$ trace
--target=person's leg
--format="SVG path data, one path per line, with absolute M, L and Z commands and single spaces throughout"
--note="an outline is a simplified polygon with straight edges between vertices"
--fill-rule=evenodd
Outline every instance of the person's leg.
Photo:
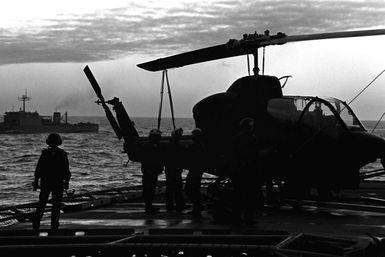
M 197 176 L 199 175 L 195 176 L 194 175 L 192 182 L 192 193 L 191 191 L 192 197 L 193 207 L 193 211 L 196 215 L 200 215 L 201 212 L 203 208 L 202 206 L 201 199 L 201 194 L 200 190 L 201 184 L 201 176 Z
M 39 197 L 39 201 L 38 206 L 34 215 L 33 220 L 33 229 L 38 230 L 40 226 L 40 222 L 44 213 L 46 205 L 50 192 L 50 190 L 45 187 L 41 187 Z
M 165 205 L 166 203 L 166 209 L 169 211 L 173 210 L 175 207 L 175 175 L 173 171 L 166 171 L 166 200 Z
M 63 188 L 59 188 L 52 190 L 52 205 L 51 224 L 51 229 L 58 229 L 59 226 L 60 210 L 63 194 Z
M 186 208 L 185 201 L 183 195 L 183 187 L 182 174 L 182 170 L 178 171 L 177 172 L 175 178 L 175 193 L 174 191 L 176 207 L 177 211 L 181 211 Z
M 152 175 L 148 173 L 143 173 L 142 180 L 143 192 L 143 196 L 145 204 L 145 208 L 146 212 L 152 212 L 152 205 L 156 183 L 156 181 L 154 186 L 154 179 Z
M 152 207 L 152 203 L 153 203 L 156 190 L 158 179 L 158 175 L 154 174 L 153 173 L 150 177 L 150 179 L 149 200 L 151 204 Z

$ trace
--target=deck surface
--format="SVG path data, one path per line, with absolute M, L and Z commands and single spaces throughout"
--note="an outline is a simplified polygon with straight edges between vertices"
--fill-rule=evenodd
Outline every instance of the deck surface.
M 62 213 L 60 219 L 60 229 L 80 229 L 101 229 L 105 230 L 128 229 L 147 234 L 150 230 L 165 229 L 204 230 L 209 229 L 236 231 L 252 230 L 269 231 L 285 231 L 289 234 L 301 233 L 350 239 L 369 239 L 368 234 L 378 237 L 385 237 L 385 202 L 380 199 L 385 199 L 385 183 L 370 183 L 362 184 L 362 189 L 343 193 L 350 197 L 365 197 L 381 200 L 374 205 L 355 204 L 351 207 L 347 204 L 341 205 L 328 203 L 324 204 L 303 202 L 300 207 L 296 208 L 286 203 L 278 209 L 266 208 L 258 212 L 253 225 L 236 225 L 229 222 L 216 223 L 210 211 L 206 210 L 202 212 L 202 218 L 196 218 L 187 214 L 187 210 L 181 213 L 173 212 L 166 212 L 164 201 L 164 195 L 160 190 L 154 205 L 160 208 L 160 212 L 151 214 L 145 212 L 143 201 L 138 197 L 141 191 L 134 191 L 137 198 L 117 203 L 107 204 L 92 208 L 72 212 Z M 3 228 L 0 230 L 15 231 L 32 230 L 32 223 L 27 221 Z M 41 230 L 48 230 L 50 226 L 50 213 L 45 213 L 41 225 Z
M 279 211 L 266 209 L 258 214 L 255 218 L 255 224 L 251 225 L 237 225 L 215 222 L 210 214 L 206 211 L 203 212 L 202 218 L 195 218 L 185 213 L 167 212 L 163 203 L 156 204 L 160 209 L 159 213 L 149 214 L 144 212 L 144 205 L 141 203 L 119 203 L 111 205 L 77 212 L 63 213 L 60 219 L 60 229 L 133 229 L 137 232 L 142 232 L 146 233 L 150 230 L 159 229 L 190 229 L 194 230 L 211 229 L 222 229 L 235 231 L 251 229 L 265 231 L 287 231 L 289 234 L 294 233 L 302 233 L 345 238 L 350 239 L 359 239 L 368 238 L 367 233 L 380 237 L 385 237 L 385 213 L 356 211 L 343 209 L 331 209 L 308 206 L 304 206 L 298 209 L 287 206 L 281 207 Z M 5 228 L 5 230 L 27 230 L 32 228 L 30 222 L 21 223 Z M 43 230 L 50 228 L 49 214 L 42 219 L 41 228 Z
M 278 209 L 267 206 L 258 212 L 252 225 L 236 224 L 230 221 L 220 223 L 213 219 L 212 211 L 208 208 L 202 212 L 202 218 L 196 218 L 188 214 L 186 210 L 181 213 L 166 211 L 163 192 L 158 195 L 154 205 L 160 208 L 159 212 L 151 214 L 144 211 L 144 205 L 140 196 L 140 190 L 135 190 L 124 196 L 132 195 L 131 199 L 126 198 L 118 202 L 105 198 L 85 203 L 84 208 L 77 211 L 69 211 L 61 214 L 59 232 L 50 232 L 50 212 L 45 212 L 38 235 L 33 231 L 31 222 L 21 222 L 1 229 L 3 244 L 0 248 L 14 256 L 31 252 L 38 253 L 42 256 L 50 256 L 59 250 L 65 256 L 71 256 L 85 250 L 90 257 L 100 251 L 110 256 L 122 250 L 135 249 L 142 253 L 149 251 L 157 253 L 165 251 L 167 256 L 178 247 L 188 252 L 195 251 L 192 243 L 209 253 L 207 256 L 224 256 L 229 246 L 232 250 L 253 248 L 265 251 L 266 244 L 274 250 L 296 251 L 297 256 L 373 256 L 365 254 L 374 237 L 385 238 L 385 183 L 370 183 L 368 187 L 363 187 L 357 191 L 344 192 L 345 196 L 361 200 L 353 203 L 308 201 L 287 201 Z M 385 243 L 378 248 L 380 252 L 385 251 Z M 219 251 L 216 255 L 211 253 L 212 249 Z M 331 252 L 324 251 L 326 245 Z M 375 204 L 368 204 L 364 201 L 375 202 Z M 287 244 L 293 238 L 299 238 Z M 77 235 L 87 235 L 82 238 Z

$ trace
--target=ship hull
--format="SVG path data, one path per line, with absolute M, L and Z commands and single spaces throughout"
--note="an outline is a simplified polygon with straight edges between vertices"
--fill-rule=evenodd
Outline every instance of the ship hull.
M 6 124 L 0 124 L 0 134 L 15 134 L 38 133 L 94 133 L 98 132 L 99 128 L 97 124 L 89 123 L 80 123 L 78 124 L 60 124 L 52 125 L 30 126 L 10 126 Z

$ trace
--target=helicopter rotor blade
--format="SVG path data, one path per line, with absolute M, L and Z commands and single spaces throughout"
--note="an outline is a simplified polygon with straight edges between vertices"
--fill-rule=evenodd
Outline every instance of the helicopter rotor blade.
M 106 116 L 118 139 L 120 139 L 122 138 L 122 134 L 120 128 L 111 111 L 107 105 L 103 102 L 101 104 L 105 111 Z
M 101 89 L 92 73 L 88 65 L 86 65 L 85 69 L 84 67 L 84 72 L 86 75 L 97 96 L 100 100 L 100 101 L 104 102 L 104 98 L 101 92 Z
M 273 39 L 269 42 L 264 42 L 260 43 L 259 47 L 261 47 L 271 45 L 282 44 L 292 42 L 307 41 L 312 40 L 333 39 L 342 38 L 357 37 L 370 36 L 385 35 L 385 29 L 379 29 L 375 30 L 370 30 L 348 31 L 342 32 L 320 33 L 316 34 L 298 35 L 288 36 L 284 38 Z
M 155 60 L 139 64 L 136 66 L 149 71 L 157 71 L 180 67 L 193 64 L 225 58 L 255 53 L 258 48 L 273 45 L 279 45 L 291 42 L 295 42 L 312 40 L 331 39 L 337 38 L 356 37 L 381 35 L 385 35 L 385 29 L 378 29 L 376 30 L 367 30 L 353 31 L 337 32 L 313 34 L 288 36 L 280 32 L 275 35 L 270 36 L 268 32 L 263 35 L 257 34 L 244 35 L 244 39 L 238 40 L 231 39 L 228 43 L 200 49 Z
M 88 65 L 84 68 L 84 73 L 85 73 L 93 88 L 96 94 L 100 101 L 99 102 L 101 103 L 104 110 L 107 118 L 117 137 L 120 139 L 122 138 L 122 134 L 119 126 L 116 120 L 111 111 L 107 105 L 104 100 L 104 98 L 101 92 L 101 89 L 92 73 Z
M 201 49 L 172 56 L 158 59 L 153 61 L 148 62 L 139 64 L 137 66 L 143 69 L 150 71 L 157 71 L 180 67 L 187 65 L 225 58 L 243 55 L 250 54 L 253 52 L 249 49 L 235 48 L 229 48 L 227 44 L 222 44 L 211 47 Z

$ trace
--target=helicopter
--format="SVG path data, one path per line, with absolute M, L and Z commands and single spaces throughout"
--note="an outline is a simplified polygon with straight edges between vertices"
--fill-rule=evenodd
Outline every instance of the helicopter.
M 385 166 L 385 140 L 367 132 L 364 126 L 347 103 L 336 98 L 330 97 L 283 95 L 283 89 L 289 76 L 279 77 L 261 74 L 258 65 L 258 49 L 270 46 L 302 41 L 341 38 L 384 35 L 385 29 L 378 29 L 289 36 L 280 32 L 274 35 L 267 31 L 262 34 L 245 34 L 241 40 L 230 39 L 227 43 L 170 56 L 139 64 L 138 67 L 152 72 L 163 71 L 188 65 L 243 55 L 254 55 L 254 74 L 237 79 L 225 92 L 220 92 L 209 96 L 196 103 L 192 110 L 196 127 L 201 129 L 208 157 L 204 164 L 206 173 L 222 177 L 228 177 L 232 150 L 228 141 L 237 134 L 241 120 L 247 117 L 255 120 L 254 132 L 258 140 L 259 164 L 260 170 L 255 172 L 262 172 L 267 180 L 283 182 L 287 191 L 296 194 L 302 194 L 314 187 L 320 194 L 324 192 L 329 193 L 334 190 L 359 188 L 360 178 L 360 169 L 367 164 L 380 159 Z M 96 93 L 110 123 L 118 138 L 124 138 L 124 149 L 130 160 L 141 162 L 137 152 L 147 139 L 139 136 L 134 124 L 131 120 L 120 100 L 116 98 L 106 101 L 97 82 L 88 66 L 85 66 L 84 71 Z M 191 135 L 186 135 L 181 139 L 184 144 L 191 144 Z M 107 105 L 112 105 L 116 115 L 116 120 Z

